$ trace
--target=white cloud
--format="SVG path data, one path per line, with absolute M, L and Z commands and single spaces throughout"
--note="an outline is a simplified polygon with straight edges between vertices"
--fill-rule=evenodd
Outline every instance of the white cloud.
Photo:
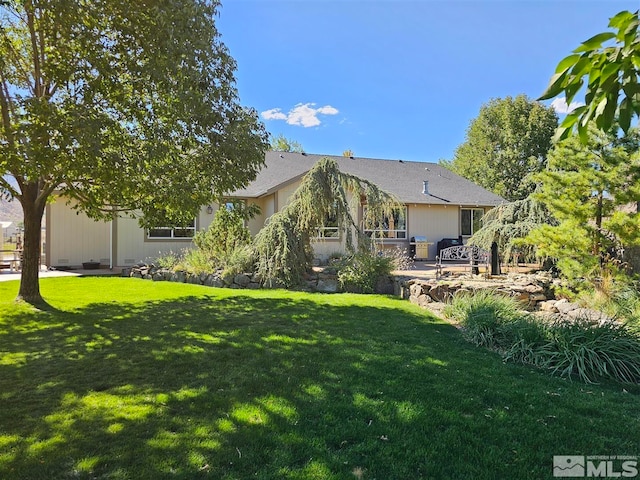
M 329 105 L 322 107 L 317 110 L 318 112 L 319 113 L 327 115 L 335 115 L 339 113 L 339 111 L 335 108 Z
M 584 105 L 584 103 L 578 102 L 573 102 L 569 105 L 567 105 L 565 96 L 560 98 L 557 98 L 552 101 L 551 106 L 557 113 L 562 114 L 566 114 L 570 113 L 577 108 Z
M 262 117 L 267 120 L 286 120 L 288 116 L 281 112 L 281 109 L 278 108 L 276 108 L 265 111 L 261 113 Z
M 326 105 L 318 108 L 312 108 L 317 104 L 313 103 L 301 103 L 296 105 L 285 115 L 280 108 L 276 108 L 265 111 L 261 113 L 262 117 L 267 120 L 285 120 L 290 125 L 298 125 L 306 128 L 320 125 L 321 121 L 318 115 L 336 115 L 340 111 L 330 105 Z

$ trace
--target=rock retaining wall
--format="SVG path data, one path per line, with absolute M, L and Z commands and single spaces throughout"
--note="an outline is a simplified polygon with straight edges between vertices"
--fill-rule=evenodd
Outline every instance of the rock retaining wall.
M 554 298 L 553 287 L 553 280 L 549 274 L 543 273 L 534 275 L 511 275 L 504 278 L 495 278 L 488 280 L 481 278 L 458 279 L 451 281 L 440 281 L 433 279 L 406 279 L 399 284 L 399 295 L 413 303 L 424 306 L 432 302 L 445 302 L 461 292 L 473 292 L 479 290 L 489 290 L 515 298 L 529 309 L 535 310 L 542 302 L 546 302 Z
M 407 279 L 399 283 L 399 295 L 413 303 L 425 308 L 433 309 L 435 303 L 444 303 L 462 292 L 474 292 L 480 290 L 488 290 L 515 298 L 528 310 L 554 317 L 560 317 L 568 320 L 575 319 L 585 319 L 593 321 L 611 321 L 603 312 L 582 307 L 565 299 L 555 299 L 554 289 L 558 281 L 552 278 L 547 271 L 533 275 L 509 275 L 504 278 L 493 278 L 488 281 L 484 279 L 459 279 L 449 282 L 433 280 Z
M 133 267 L 123 270 L 122 276 L 145 279 L 156 281 L 167 281 L 202 285 L 214 287 L 244 289 L 257 289 L 265 287 L 260 277 L 254 273 L 246 273 L 234 275 L 226 275 L 219 271 L 212 273 L 198 275 L 180 271 L 176 272 L 158 267 L 151 264 L 139 263 Z M 335 293 L 341 291 L 337 276 L 334 270 L 326 269 L 322 271 L 315 271 L 306 275 L 301 289 L 311 291 L 327 293 Z M 393 277 L 380 277 L 375 289 L 376 293 L 393 294 L 397 288 L 394 284 Z M 271 288 L 283 288 L 283 285 L 273 284 Z
M 449 280 L 423 279 L 406 277 L 380 277 L 374 291 L 381 294 L 393 294 L 425 308 L 431 308 L 437 303 L 444 303 L 462 292 L 472 292 L 480 290 L 489 290 L 513 297 L 519 301 L 529 310 L 538 311 L 552 315 L 560 315 L 572 318 L 587 318 L 600 321 L 605 317 L 599 312 L 583 308 L 564 299 L 555 300 L 554 289 L 556 282 L 549 273 L 544 272 L 533 275 L 509 275 L 503 278 L 466 277 Z M 177 272 L 160 268 L 150 264 L 140 263 L 133 267 L 122 271 L 123 276 L 159 281 L 167 281 L 223 288 L 246 289 L 254 289 L 265 288 L 258 274 L 250 273 L 233 275 L 223 274 L 221 270 L 210 274 L 193 274 L 181 271 Z M 334 270 L 313 271 L 304 278 L 303 290 L 327 293 L 334 293 L 342 291 Z M 272 285 L 273 288 L 282 288 L 282 285 Z

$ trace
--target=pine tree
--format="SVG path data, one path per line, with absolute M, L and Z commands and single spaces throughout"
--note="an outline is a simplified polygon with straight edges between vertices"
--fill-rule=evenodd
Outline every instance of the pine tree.
M 537 246 L 540 255 L 557 259 L 559 268 L 568 278 L 598 276 L 604 270 L 616 269 L 616 262 L 620 260 L 623 246 L 640 245 L 640 216 L 635 209 L 631 211 L 623 209 L 623 205 L 640 200 L 640 156 L 637 151 L 640 144 L 640 133 L 634 129 L 621 139 L 592 128 L 587 143 L 582 143 L 578 137 L 572 137 L 559 143 L 550 153 L 548 169 L 537 176 L 542 185 L 535 198 L 544 203 L 558 221 L 558 225 L 545 225 L 531 232 L 527 240 Z

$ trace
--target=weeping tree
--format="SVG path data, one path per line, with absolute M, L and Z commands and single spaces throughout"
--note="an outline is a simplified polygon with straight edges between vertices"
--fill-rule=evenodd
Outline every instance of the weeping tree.
M 319 161 L 305 176 L 289 202 L 283 209 L 273 215 L 263 229 L 257 235 L 254 242 L 258 257 L 258 273 L 268 285 L 281 284 L 285 286 L 300 284 L 304 274 L 311 269 L 313 256 L 311 240 L 330 218 L 334 220 L 349 252 L 353 253 L 359 248 L 369 248 L 370 240 L 362 231 L 352 213 L 361 204 L 367 205 L 363 215 L 363 228 L 376 230 L 381 218 L 390 217 L 402 209 L 402 205 L 392 196 L 366 180 L 340 171 L 336 162 L 327 157 Z
M 469 239 L 469 243 L 479 246 L 484 249 L 489 250 L 493 242 L 497 243 L 504 262 L 510 262 L 515 261 L 519 258 L 529 260 L 536 259 L 536 249 L 534 245 L 524 243 L 523 239 L 532 231 L 545 224 L 556 225 L 555 221 L 544 204 L 543 204 L 530 196 L 524 199 L 500 205 L 487 212 L 482 219 L 483 226 Z

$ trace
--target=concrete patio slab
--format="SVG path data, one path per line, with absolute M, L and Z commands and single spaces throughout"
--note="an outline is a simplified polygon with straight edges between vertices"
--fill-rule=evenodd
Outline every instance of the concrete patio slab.
M 58 277 L 81 276 L 115 276 L 120 275 L 122 269 L 118 268 L 111 269 L 113 270 L 107 269 L 83 270 L 84 269 L 74 270 L 52 270 L 42 269 L 39 273 L 39 278 L 53 278 Z M 0 282 L 7 281 L 20 280 L 21 272 L 11 272 L 0 270 Z

